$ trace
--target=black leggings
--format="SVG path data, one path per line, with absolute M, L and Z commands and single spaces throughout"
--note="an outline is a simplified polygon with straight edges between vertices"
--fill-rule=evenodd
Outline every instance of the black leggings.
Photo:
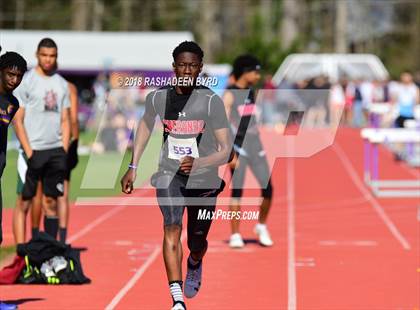
M 246 168 L 249 166 L 252 172 L 256 178 L 261 188 L 261 195 L 265 198 L 272 198 L 272 187 L 269 168 L 265 153 L 262 147 L 261 142 L 257 136 L 256 138 L 248 141 L 246 140 L 242 147 L 235 146 L 239 160 L 239 165 L 235 169 L 231 169 L 232 177 L 232 197 L 237 198 L 242 197 L 244 183 L 246 172 Z
M 185 207 L 187 208 L 188 218 L 187 230 L 188 248 L 193 252 L 198 252 L 204 250 L 207 246 L 207 237 L 212 221 L 211 219 L 198 219 L 199 212 L 203 213 L 210 214 L 214 211 L 218 193 L 223 189 L 223 185 L 218 189 L 194 189 L 186 188 L 188 181 L 188 177 L 179 175 L 165 174 L 160 174 L 153 179 L 154 185 L 156 187 L 158 203 L 163 216 L 164 226 L 174 225 L 182 227 L 182 221 Z

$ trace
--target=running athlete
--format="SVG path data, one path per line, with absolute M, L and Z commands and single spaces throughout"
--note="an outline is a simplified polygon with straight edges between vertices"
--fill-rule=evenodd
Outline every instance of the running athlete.
M 25 223 L 30 204 L 36 201 L 37 190 L 42 184 L 42 207 L 44 211 L 44 230 L 56 239 L 58 231 L 59 223 L 57 213 L 57 198 L 63 195 L 64 189 L 64 180 L 67 167 L 67 151 L 69 143 L 70 130 L 69 111 L 70 102 L 68 84 L 66 80 L 56 73 L 57 47 L 56 43 L 50 38 L 44 38 L 39 42 L 36 54 L 38 61 L 38 65 L 26 74 L 20 86 L 16 89 L 15 94 L 22 106 L 17 113 L 14 122 L 16 133 L 21 145 L 22 153 L 27 160 L 18 160 L 18 166 L 19 174 L 24 184 L 15 209 L 13 220 L 15 240 L 18 245 L 25 242 Z M 26 167 L 20 169 L 19 165 L 23 163 Z
M 1 183 L 1 179 L 6 163 L 7 140 L 8 136 L 8 127 L 19 107 L 19 102 L 17 98 L 13 96 L 12 92 L 21 83 L 23 75 L 27 70 L 27 64 L 23 57 L 14 52 L 7 52 L 0 56 L 0 246 L 2 242 L 2 206 Z M 12 310 L 17 308 L 16 305 L 4 303 L 0 301 L 0 310 Z
M 259 221 L 254 230 L 258 236 L 260 244 L 264 246 L 272 246 L 273 242 L 266 226 L 266 222 L 271 204 L 272 192 L 272 188 L 269 169 L 264 150 L 261 143 L 255 117 L 256 112 L 254 91 L 250 87 L 254 86 L 260 79 L 260 62 L 253 55 L 243 55 L 236 58 L 233 67 L 233 74 L 236 82 L 232 85 L 228 86 L 223 98 L 227 115 L 235 138 L 234 143 L 235 157 L 231 164 L 232 180 L 232 197 L 230 210 L 236 212 L 240 211 L 240 202 L 247 167 L 249 167 L 258 181 L 262 189 L 263 200 L 260 206 Z M 229 242 L 230 247 L 235 248 L 242 248 L 245 244 L 239 231 L 240 219 L 232 219 L 231 224 L 232 233 Z
M 59 232 L 58 234 L 60 242 L 65 243 L 67 236 L 67 230 L 69 219 L 69 202 L 70 180 L 71 171 L 77 166 L 78 160 L 77 148 L 78 148 L 79 129 L 78 116 L 78 98 L 76 85 L 68 81 L 70 100 L 70 127 L 71 139 L 67 155 L 67 169 L 65 174 L 64 189 L 63 196 L 58 197 L 58 208 L 59 228 Z M 40 221 L 42 212 L 42 207 L 40 201 L 42 201 L 42 185 L 39 183 L 37 193 L 35 197 L 36 202 L 32 204 L 31 212 L 32 218 L 32 231 L 35 235 L 39 230 Z
M 223 103 L 217 95 L 206 87 L 193 85 L 187 86 L 178 85 L 158 89 L 147 96 L 145 113 L 138 126 L 131 163 L 121 182 L 123 192 L 128 194 L 132 192 L 136 174 L 137 164 L 149 140 L 157 115 L 163 123 L 163 144 L 160 155 L 158 172 L 153 175 L 152 184 L 156 189 L 159 206 L 163 216 L 163 254 L 170 291 L 173 301 L 173 310 L 186 310 L 182 288 L 182 245 L 180 240 L 182 228 L 182 220 L 185 206 L 188 212 L 187 233 L 187 242 L 190 253 L 187 262 L 187 272 L 184 289 L 184 293 L 187 298 L 193 298 L 200 290 L 203 260 L 207 247 L 207 236 L 212 220 L 198 220 L 199 211 L 210 212 L 215 210 L 216 197 L 223 188 L 224 184 L 218 176 L 218 166 L 227 163 L 230 154 L 231 146 L 228 125 Z M 173 68 L 176 78 L 190 78 L 195 81 L 202 69 L 203 50 L 194 42 L 184 41 L 173 50 Z

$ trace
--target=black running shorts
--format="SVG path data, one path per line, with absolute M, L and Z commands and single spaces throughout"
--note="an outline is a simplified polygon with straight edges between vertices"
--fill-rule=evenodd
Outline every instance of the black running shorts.
M 212 221 L 211 219 L 198 219 L 199 213 L 212 213 L 215 209 L 217 196 L 223 189 L 225 185 L 224 181 L 217 178 L 210 180 L 207 178 L 196 178 L 189 180 L 187 176 L 162 172 L 158 172 L 152 178 L 152 185 L 156 187 L 158 203 L 163 216 L 164 226 L 174 225 L 182 227 L 182 222 L 184 209 L 187 208 L 188 215 L 187 230 L 188 246 L 190 251 L 197 252 L 207 248 L 207 237 Z M 211 184 L 210 189 L 205 186 Z
M 239 160 L 239 164 L 235 169 L 231 169 L 232 179 L 232 197 L 236 198 L 240 198 L 242 197 L 245 178 L 247 168 L 248 166 L 256 178 L 261 188 L 262 197 L 267 198 L 272 198 L 272 187 L 268 162 L 261 141 L 257 135 L 255 138 L 247 140 L 240 146 L 235 145 L 234 148 L 237 154 Z
M 35 196 L 37 188 L 38 181 L 42 181 L 43 192 L 46 196 L 55 198 L 63 195 L 64 185 L 64 179 L 67 168 L 67 155 L 62 147 L 57 148 L 46 150 L 35 150 L 27 162 L 28 168 L 26 172 L 25 181 L 22 192 L 22 197 L 24 200 L 28 200 Z

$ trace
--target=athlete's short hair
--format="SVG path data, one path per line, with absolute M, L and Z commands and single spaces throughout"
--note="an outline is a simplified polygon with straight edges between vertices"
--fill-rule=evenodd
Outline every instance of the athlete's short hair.
M 204 56 L 204 53 L 200 46 L 195 42 L 191 41 L 185 41 L 181 43 L 173 50 L 173 51 L 172 55 L 175 62 L 178 55 L 184 52 L 190 52 L 196 54 L 199 58 L 201 62 Z
M 0 70 L 2 70 L 6 68 L 16 68 L 24 74 L 27 70 L 27 63 L 25 59 L 19 54 L 15 52 L 6 52 L 6 53 L 0 56 Z M 0 48 L 0 53 L 1 51 L 1 46 Z
M 53 39 L 49 38 L 43 38 L 39 43 L 37 49 L 38 50 L 43 47 L 50 48 L 56 48 L 57 50 L 57 45 Z
M 259 60 L 254 56 L 249 54 L 245 54 L 239 56 L 234 60 L 232 73 L 237 80 L 240 76 L 241 76 L 246 72 L 254 71 L 262 69 L 261 68 L 261 64 Z

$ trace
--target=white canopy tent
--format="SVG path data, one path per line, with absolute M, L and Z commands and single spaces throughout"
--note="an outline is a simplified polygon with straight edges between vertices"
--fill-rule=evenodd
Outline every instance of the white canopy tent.
M 338 81 L 341 77 L 345 76 L 351 79 L 372 79 L 382 80 L 387 79 L 389 75 L 388 72 L 381 61 L 377 56 L 369 54 L 291 54 L 283 62 L 273 77 L 274 83 L 279 84 L 286 79 L 289 82 L 294 82 L 322 75 L 327 76 L 333 82 Z
M 47 37 L 51 38 L 58 44 L 58 62 L 61 70 L 70 71 L 101 71 L 105 69 L 134 71 L 139 70 L 168 70 L 172 62 L 172 50 L 181 42 L 187 40 L 194 40 L 191 32 L 90 32 L 68 31 L 35 31 L 13 30 L 0 30 L 0 44 L 4 51 L 13 50 L 23 55 L 31 68 L 36 64 L 35 52 L 40 39 Z

